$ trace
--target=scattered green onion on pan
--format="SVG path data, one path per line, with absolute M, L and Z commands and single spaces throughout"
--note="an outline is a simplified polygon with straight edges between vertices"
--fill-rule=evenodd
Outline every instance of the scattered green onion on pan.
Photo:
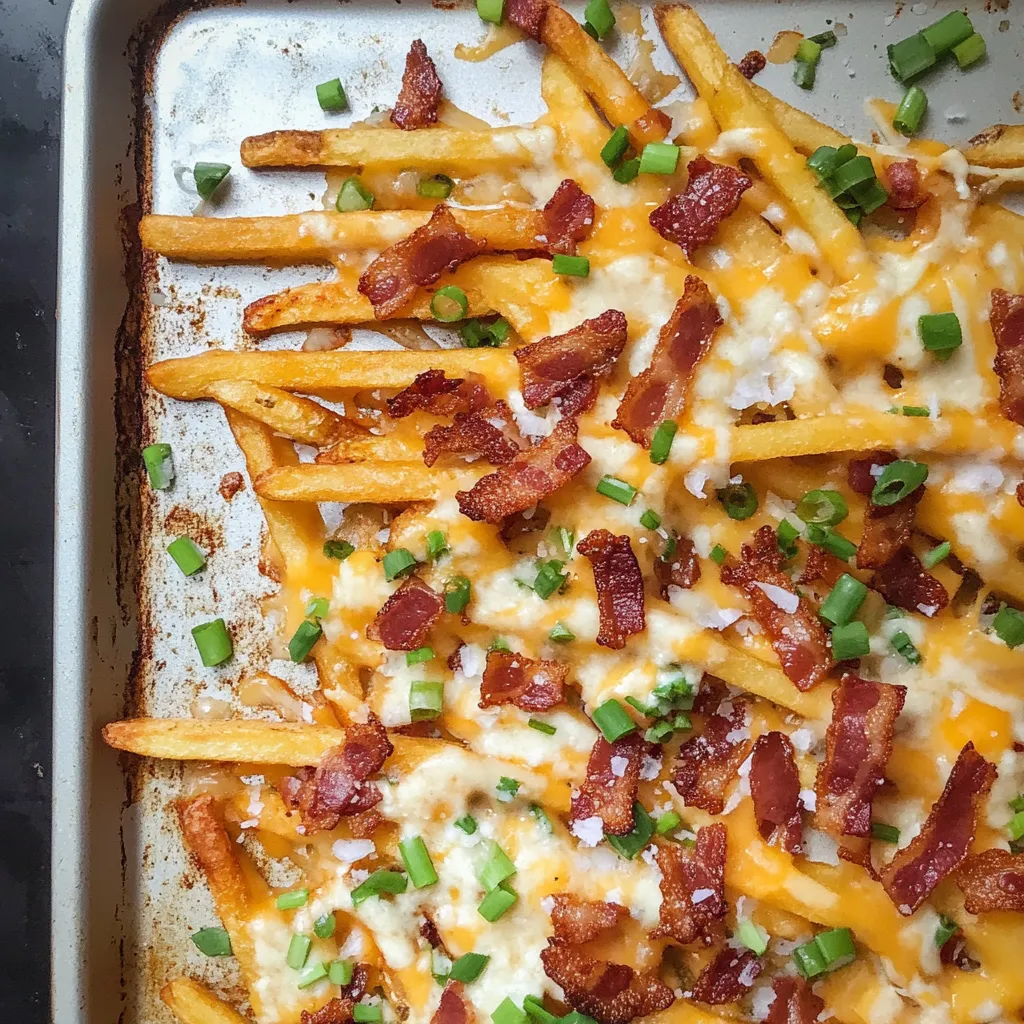
M 834 586 L 819 608 L 820 616 L 836 626 L 843 626 L 850 622 L 866 598 L 868 589 L 866 585 L 848 573 L 845 573 L 839 577 Z
M 885 823 L 877 822 L 872 822 L 871 827 L 871 836 L 877 840 L 895 845 L 899 843 L 900 835 L 900 830 L 896 827 Z
M 354 971 L 354 967 L 351 961 L 345 960 L 333 960 L 328 965 L 328 978 L 331 984 L 337 985 L 343 987 L 347 985 L 351 982 Z
M 317 918 L 314 922 L 313 930 L 315 935 L 319 938 L 326 939 L 334 935 L 336 928 L 336 918 L 334 913 L 328 913 Z
M 352 906 L 357 906 L 374 896 L 380 896 L 385 893 L 394 894 L 404 893 L 407 889 L 408 881 L 406 875 L 392 870 L 380 869 L 375 871 L 354 889 L 351 893 Z
M 797 947 L 793 953 L 794 960 L 799 971 L 805 978 L 810 979 L 824 973 L 830 972 L 848 964 L 856 958 L 856 950 L 850 928 L 837 928 L 820 933 L 813 939 Z
M 912 493 L 925 482 L 928 476 L 928 468 L 926 464 L 905 460 L 898 460 L 885 466 L 872 491 L 871 500 L 875 505 L 886 506 L 895 504 Z
M 640 161 L 638 157 L 633 159 L 625 160 L 613 171 L 613 179 L 620 184 L 626 184 L 634 180 L 640 172 Z
M 984 38 L 979 34 L 975 33 L 952 49 L 953 54 L 960 68 L 965 69 L 986 57 L 987 47 Z
M 479 977 L 490 961 L 490 956 L 473 952 L 468 952 L 457 958 L 452 965 L 449 976 L 452 980 L 470 984 Z
M 937 565 L 948 557 L 951 552 L 951 542 L 945 541 L 923 554 L 921 560 L 924 568 L 930 569 Z
M 168 489 L 175 478 L 175 472 L 171 447 L 168 443 L 155 443 L 143 448 L 142 455 L 151 486 L 158 490 Z
M 626 506 L 631 504 L 638 490 L 627 482 L 607 474 L 596 484 L 596 492 Z
M 555 726 L 541 720 L 531 717 L 528 721 L 528 726 L 546 735 L 554 735 L 557 730 Z
M 197 162 L 193 169 L 193 175 L 198 194 L 204 200 L 210 199 L 230 172 L 230 165 L 221 163 L 205 162 Z
M 200 654 L 202 664 L 207 667 L 212 667 L 220 664 L 230 658 L 233 652 L 232 642 L 223 619 L 219 618 L 199 625 L 190 630 Z
M 300 934 L 292 934 L 286 956 L 286 964 L 294 970 L 301 970 L 305 965 L 308 958 L 312 943 L 311 939 L 308 935 Z
M 619 163 L 627 151 L 630 142 L 628 130 L 624 125 L 620 125 L 613 132 L 603 147 L 600 154 L 602 161 L 610 168 L 615 168 Z
M 601 40 L 611 31 L 615 24 L 615 18 L 609 4 L 608 0 L 589 0 L 584 11 L 584 24 L 592 29 L 592 33 L 596 39 Z
M 494 1024 L 526 1024 L 526 1014 L 512 1001 L 510 997 L 505 997 L 492 1013 L 491 1018 Z
M 920 663 L 921 657 L 916 647 L 907 633 L 903 631 L 899 631 L 890 638 L 890 643 L 894 650 L 906 660 L 912 664 L 916 664 Z
M 919 86 L 911 85 L 904 95 L 897 109 L 892 122 L 894 128 L 904 136 L 912 136 L 917 132 L 927 108 L 927 96 Z
M 735 936 L 744 946 L 760 957 L 768 947 L 767 934 L 752 921 L 744 918 L 738 925 Z
M 556 643 L 570 643 L 576 639 L 576 635 L 566 626 L 561 622 L 557 622 L 551 630 L 549 634 L 549 641 Z
M 864 622 L 854 621 L 843 625 L 834 626 L 831 631 L 832 651 L 835 662 L 864 657 L 870 652 L 869 636 Z
M 205 567 L 206 563 L 205 555 L 192 539 L 187 536 L 180 536 L 167 546 L 167 550 L 180 570 L 186 576 L 191 576 Z
M 503 16 L 504 0 L 476 0 L 476 6 L 479 17 L 485 21 L 494 24 L 501 24 Z
M 994 631 L 999 638 L 1011 648 L 1017 647 L 1024 642 L 1024 615 L 1016 609 L 1004 604 L 997 613 L 992 623 Z
M 956 349 L 962 346 L 962 329 L 958 318 L 954 312 L 921 315 L 918 320 L 918 332 L 924 349 L 931 352 L 942 361 L 948 360 Z
M 223 927 L 207 927 L 199 930 L 190 937 L 199 950 L 207 956 L 214 957 L 228 956 L 232 955 L 232 948 L 229 934 Z
M 289 910 L 296 909 L 303 906 L 308 902 L 309 896 L 309 892 L 308 888 L 301 888 L 277 895 L 275 903 L 278 910 Z
M 655 822 L 641 803 L 634 802 L 634 828 L 630 833 L 620 836 L 607 834 L 605 838 L 609 844 L 620 856 L 627 860 L 633 859 L 647 846 L 654 834 L 655 828 Z
M 836 526 L 848 516 L 848 507 L 846 501 L 839 492 L 829 489 L 816 489 L 808 492 L 801 498 L 796 508 L 796 516 L 805 523 L 811 523 L 826 526 Z
M 317 100 L 322 110 L 329 112 L 336 112 L 346 109 L 348 105 L 347 98 L 339 78 L 316 85 Z

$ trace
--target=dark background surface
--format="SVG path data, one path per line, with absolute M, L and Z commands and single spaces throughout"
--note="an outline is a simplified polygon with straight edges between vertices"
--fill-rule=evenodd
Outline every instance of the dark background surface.
M 55 305 L 60 73 L 63 28 L 70 0 L 0 0 L 0 336 L 3 345 L 0 360 L 0 614 L 0 947 L 4 952 L 0 976 L 0 1022 L 32 1024 L 49 1020 L 49 831 L 53 482 Z

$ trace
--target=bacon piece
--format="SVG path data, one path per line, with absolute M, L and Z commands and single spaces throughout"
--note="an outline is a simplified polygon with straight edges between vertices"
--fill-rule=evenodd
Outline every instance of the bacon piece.
M 431 629 L 440 617 L 444 607 L 443 601 L 428 584 L 414 574 L 406 578 L 398 589 L 388 599 L 366 631 L 367 638 L 382 643 L 389 651 L 414 650 L 423 646 Z
M 661 597 L 665 600 L 669 599 L 668 587 L 674 586 L 689 590 L 699 581 L 701 574 L 701 566 L 693 542 L 688 538 L 675 536 L 676 545 L 668 561 L 661 557 L 656 558 L 654 562 L 654 572 L 659 585 Z
M 353 1008 L 366 992 L 368 973 L 365 965 L 359 964 L 354 967 L 351 981 L 341 989 L 341 996 L 334 998 L 314 1012 L 302 1010 L 300 1014 L 300 1024 L 349 1024 L 353 1019 Z
M 949 601 L 949 595 L 942 583 L 924 569 L 919 559 L 908 547 L 904 547 L 875 573 L 871 584 L 889 603 L 910 611 L 919 611 L 930 617 L 945 608 Z
M 376 831 L 383 823 L 384 819 L 375 809 L 371 809 L 349 817 L 347 823 L 350 832 L 354 838 L 371 838 Z
M 880 871 L 882 885 L 901 914 L 907 916 L 915 912 L 939 883 L 965 860 L 969 846 L 974 837 L 978 809 L 985 799 L 997 775 L 996 768 L 977 752 L 969 741 L 961 751 L 940 797 L 934 805 L 920 833 L 904 848 L 898 850 L 893 860 Z
M 386 249 L 371 262 L 359 279 L 358 290 L 370 300 L 378 319 L 390 318 L 409 302 L 418 288 L 434 283 L 444 273 L 487 250 L 487 240 L 472 238 L 466 234 L 444 204 L 438 204 L 428 222 L 405 238 Z
M 925 486 L 921 485 L 911 493 L 892 505 L 886 506 L 870 502 L 866 511 L 861 538 L 857 554 L 857 567 L 862 568 L 878 568 L 885 565 L 909 542 L 913 523 L 918 505 L 925 492 Z
M 889 196 L 887 203 L 891 208 L 899 210 L 916 209 L 930 198 L 930 193 L 922 189 L 920 173 L 916 159 L 893 161 L 884 171 Z
M 446 984 L 441 996 L 438 1006 L 431 1019 L 431 1024 L 472 1024 L 476 1020 L 476 1016 L 471 1006 L 467 1004 L 463 994 L 463 986 L 461 982 L 449 980 Z
M 623 313 L 610 309 L 595 318 L 589 319 L 562 335 L 550 336 L 516 350 L 514 354 L 519 363 L 524 404 L 531 410 L 544 405 L 556 397 L 562 397 L 561 408 L 563 415 L 574 416 L 593 405 L 597 395 L 596 381 L 609 375 L 626 342 L 627 321 Z
M 671 937 L 684 945 L 700 940 L 708 946 L 721 937 L 721 921 L 727 910 L 724 891 L 724 872 L 726 857 L 727 829 L 721 823 L 698 829 L 695 846 L 691 848 L 673 843 L 658 844 L 656 853 L 658 866 L 662 875 L 660 886 L 662 901 L 659 924 L 651 933 L 652 938 Z
M 404 130 L 412 130 L 436 124 L 442 91 L 442 85 L 434 64 L 421 40 L 415 39 L 407 55 L 400 93 L 390 117 L 391 122 Z
M 727 700 L 720 705 L 718 712 L 708 718 L 701 733 L 685 741 L 680 748 L 673 770 L 673 782 L 687 805 L 699 807 L 713 814 L 720 814 L 724 807 L 726 790 L 746 756 L 751 744 L 745 731 L 747 706 L 741 701 L 731 702 Z
M 556 661 L 530 659 L 520 654 L 493 650 L 488 652 L 486 666 L 482 679 L 480 707 L 484 708 L 508 704 L 512 704 L 526 711 L 547 711 L 563 702 L 563 689 L 569 666 Z
M 807 545 L 804 568 L 794 582 L 801 585 L 823 580 L 830 586 L 834 586 L 840 576 L 846 572 L 848 568 L 847 564 L 822 548 L 816 545 Z
M 545 253 L 575 255 L 577 248 L 576 243 L 585 239 L 591 234 L 595 213 L 594 200 L 571 178 L 562 181 L 543 208 L 543 214 L 546 225 L 546 236 Z
M 750 950 L 739 951 L 726 947 L 702 970 L 689 996 L 695 1001 L 715 1005 L 733 1002 L 747 994 L 762 971 L 763 965 L 759 958 Z
M 847 673 L 832 693 L 833 713 L 826 734 L 826 756 L 818 770 L 816 781 L 816 819 L 825 830 L 837 839 L 845 836 L 870 837 L 872 800 L 885 779 L 886 765 L 891 754 L 894 725 L 904 706 L 906 687 L 865 680 Z
M 403 418 L 419 410 L 440 417 L 449 417 L 459 413 L 477 412 L 490 404 L 490 397 L 480 377 L 474 374 L 466 378 L 447 378 L 443 370 L 431 369 L 419 374 L 409 386 L 387 400 L 389 415 L 394 418 Z
M 589 454 L 576 442 L 578 428 L 575 419 L 562 418 L 548 437 L 532 448 L 523 451 L 515 461 L 478 480 L 469 491 L 457 491 L 456 496 L 461 511 L 469 519 L 497 524 L 507 516 L 526 510 L 557 491 L 591 461 Z
M 334 829 L 342 817 L 360 814 L 375 806 L 382 796 L 377 786 L 368 781 L 369 777 L 380 770 L 393 749 L 383 725 L 371 711 L 366 723 L 351 723 L 346 730 L 345 743 L 325 753 L 316 769 L 307 769 L 298 776 L 299 787 L 287 787 L 300 811 L 307 833 Z
M 424 437 L 423 461 L 428 466 L 432 466 L 441 454 L 479 454 L 495 465 L 503 465 L 514 461 L 521 451 L 518 445 L 501 430 L 478 413 L 457 413 L 451 425 L 434 425 Z
M 742 76 L 749 80 L 753 79 L 757 74 L 765 68 L 767 60 L 764 54 L 756 50 L 751 50 L 742 58 L 737 67 Z
M 1012 294 L 1002 289 L 993 289 L 990 298 L 990 322 L 995 340 L 997 351 L 994 362 L 994 369 L 1000 380 L 1000 406 L 1004 416 L 1014 422 L 1024 426 L 1024 295 Z
M 520 536 L 540 531 L 547 527 L 551 514 L 548 509 L 541 507 L 536 507 L 528 518 L 524 512 L 518 512 L 506 517 L 499 532 L 501 539 L 507 543 Z
M 965 909 L 973 914 L 996 910 L 1011 911 L 1024 911 L 1024 854 L 1014 854 L 1007 850 L 993 848 L 966 859 L 958 871 L 956 881 L 965 898 Z
M 648 752 L 649 746 L 638 732 L 634 731 L 610 744 L 602 736 L 597 738 L 588 761 L 585 778 L 578 793 L 571 800 L 570 826 L 595 816 L 601 818 L 604 832 L 616 835 L 626 835 L 634 829 L 634 808 L 644 754 Z M 621 769 L 621 774 L 616 774 L 611 761 L 616 758 L 614 768 Z
M 696 249 L 712 240 L 720 223 L 735 211 L 742 195 L 753 183 L 749 177 L 731 166 L 713 163 L 701 154 L 689 163 L 687 187 L 683 192 L 673 196 L 649 215 L 649 223 L 664 238 L 679 245 L 690 259 Z
M 824 1001 L 814 993 L 810 984 L 802 978 L 795 976 L 779 976 L 772 981 L 775 998 L 769 1010 L 766 1024 L 815 1024 L 824 1009 Z
M 566 1001 L 572 1009 L 592 1017 L 600 1024 L 627 1024 L 634 1019 L 665 1009 L 674 1002 L 674 993 L 660 979 L 655 971 L 639 972 L 628 966 L 597 959 L 586 954 L 576 946 L 550 942 L 540 955 L 546 974 L 563 989 Z
M 504 13 L 507 20 L 535 40 L 540 42 L 543 25 L 549 5 L 547 0 L 507 0 Z
M 760 833 L 767 843 L 776 845 L 792 854 L 799 854 L 802 849 L 802 821 L 799 798 L 800 782 L 795 761 L 793 747 L 788 737 L 781 732 L 773 731 L 760 736 L 754 746 L 749 777 L 752 801 Z
M 667 322 L 661 329 L 649 367 L 629 381 L 612 426 L 625 431 L 637 445 L 649 450 L 654 432 L 662 421 L 676 418 L 685 406 L 691 381 L 697 365 L 709 351 L 714 332 L 723 323 L 717 306 L 705 283 L 698 277 L 691 275 L 686 278 L 684 291 Z
M 730 559 L 720 569 L 721 582 L 741 588 L 751 605 L 754 617 L 767 634 L 787 677 L 802 691 L 807 691 L 825 676 L 831 663 L 831 655 L 826 634 L 818 618 L 805 598 L 799 598 L 795 612 L 786 611 L 772 600 L 759 584 L 776 587 L 795 596 L 795 588 L 789 576 L 782 571 L 783 557 L 778 547 L 775 531 L 768 525 L 756 531 L 754 548 L 743 544 L 741 562 Z
M 570 893 L 555 894 L 550 914 L 554 928 L 554 938 L 559 943 L 581 944 L 593 940 L 630 916 L 625 907 L 616 903 L 582 900 Z
M 628 637 L 644 631 L 645 622 L 643 576 L 627 535 L 615 536 L 603 528 L 591 532 L 577 544 L 577 551 L 589 559 L 592 565 L 599 609 L 599 631 L 596 639 L 598 644 L 614 649 L 622 649 Z

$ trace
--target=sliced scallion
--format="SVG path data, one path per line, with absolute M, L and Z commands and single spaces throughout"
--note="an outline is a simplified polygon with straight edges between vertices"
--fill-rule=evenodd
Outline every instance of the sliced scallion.
M 917 132 L 927 108 L 927 96 L 919 86 L 911 85 L 904 95 L 897 109 L 892 122 L 894 128 L 904 136 L 912 136 Z
M 833 627 L 831 631 L 832 651 L 835 661 L 843 661 L 866 656 L 870 650 L 869 636 L 865 624 L 859 621 L 855 621 Z
M 905 460 L 897 460 L 885 466 L 877 480 L 871 494 L 871 500 L 875 505 L 886 506 L 895 504 L 912 493 L 928 479 L 928 468 L 926 464 Z
M 717 499 L 722 505 L 729 518 L 738 521 L 743 521 L 753 516 L 757 509 L 758 503 L 756 492 L 751 484 L 745 483 L 730 483 L 726 487 L 717 489 L 716 494 Z
M 628 129 L 621 125 L 615 129 L 602 149 L 600 155 L 602 160 L 608 167 L 613 168 L 617 166 L 629 147 L 629 136 Z
M 354 176 L 350 176 L 343 183 L 339 191 L 336 202 L 336 209 L 340 212 L 351 212 L 371 209 L 375 201 L 374 195 Z
M 408 883 L 406 875 L 396 871 L 384 869 L 380 869 L 375 871 L 354 889 L 351 893 L 352 906 L 357 906 L 371 897 L 380 896 L 386 893 L 393 894 L 400 894 L 406 891 Z
M 552 260 L 552 271 L 556 274 L 565 276 L 588 277 L 590 272 L 590 260 L 586 257 L 561 254 L 555 254 Z
M 608 743 L 612 743 L 635 730 L 637 726 L 620 702 L 613 698 L 606 701 L 596 708 L 593 713 L 593 721 L 598 726 Z
M 319 622 L 306 619 L 299 625 L 288 644 L 289 656 L 292 661 L 297 664 L 304 662 L 308 657 L 315 645 L 323 635 L 323 629 Z
M 631 504 L 637 493 L 637 489 L 627 482 L 613 476 L 607 475 L 600 480 L 596 486 L 597 493 L 616 501 L 626 506 Z
M 323 553 L 326 557 L 337 560 L 342 561 L 346 559 L 355 551 L 355 547 L 347 541 L 334 539 L 325 542 L 323 546 Z
M 948 360 L 956 349 L 962 346 L 962 329 L 957 315 L 951 311 L 943 313 L 921 315 L 918 320 L 918 329 L 923 348 L 932 353 L 942 361 Z
M 678 164 L 680 153 L 680 147 L 671 143 L 657 142 L 648 142 L 640 154 L 639 172 L 645 174 L 659 174 L 664 175 L 674 173 Z
M 143 448 L 142 455 L 151 486 L 158 490 L 168 489 L 171 485 L 175 478 L 175 473 L 171 445 L 166 443 L 155 443 Z
M 848 573 L 844 573 L 837 579 L 836 584 L 822 603 L 819 609 L 820 616 L 836 626 L 843 626 L 850 622 L 866 598 L 868 589 L 866 585 Z
M 454 285 L 449 285 L 437 289 L 434 293 L 430 305 L 431 312 L 435 319 L 444 323 L 455 322 L 463 319 L 468 311 L 468 297 L 462 289 Z
M 678 429 L 677 422 L 670 420 L 666 420 L 659 424 L 652 437 L 649 455 L 651 462 L 655 464 L 663 464 L 667 459 L 670 453 L 673 441 Z
M 198 949 L 207 956 L 216 957 L 233 955 L 230 937 L 227 931 L 221 927 L 209 927 L 202 929 L 191 935 L 191 939 Z
M 205 567 L 206 563 L 205 555 L 195 542 L 187 536 L 180 536 L 167 546 L 167 550 L 179 568 L 185 576 L 191 576 Z
M 316 92 L 319 105 L 324 111 L 335 112 L 346 109 L 348 105 L 347 98 L 339 78 L 316 85 Z
M 208 162 L 197 162 L 193 169 L 193 176 L 198 194 L 204 200 L 210 199 L 230 172 L 230 165 L 222 163 Z
M 232 656 L 233 646 L 223 618 L 219 618 L 199 625 L 190 630 L 199 651 L 202 663 L 206 667 L 212 667 L 222 663 Z
M 399 851 L 410 880 L 415 888 L 420 889 L 434 884 L 439 880 L 423 838 L 417 835 L 399 842 Z
M 440 681 L 415 680 L 410 683 L 409 700 L 410 719 L 414 722 L 434 719 L 440 716 L 443 710 L 443 702 L 444 684 Z

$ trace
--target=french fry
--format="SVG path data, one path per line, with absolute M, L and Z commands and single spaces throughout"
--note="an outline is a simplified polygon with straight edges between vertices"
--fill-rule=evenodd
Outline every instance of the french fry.
M 826 260 L 842 280 L 851 279 L 868 265 L 868 255 L 861 235 L 821 188 L 799 154 L 755 96 L 748 82 L 728 60 L 714 36 L 692 8 L 682 5 L 663 5 L 655 8 L 656 19 L 669 48 L 683 67 L 700 95 L 707 102 L 722 131 L 746 129 L 756 142 L 751 157 L 764 177 L 790 202 Z
M 423 456 L 423 444 L 413 444 L 404 432 L 394 431 L 388 434 L 378 435 L 370 434 L 366 436 L 343 440 L 318 455 L 316 462 L 321 465 L 334 465 L 355 462 L 414 462 Z
M 211 383 L 223 380 L 246 380 L 268 386 L 312 394 L 332 394 L 344 389 L 402 388 L 411 384 L 417 375 L 431 368 L 442 369 L 450 378 L 470 372 L 480 373 L 497 392 L 502 393 L 518 384 L 518 364 L 509 350 L 480 348 L 433 351 L 309 351 L 236 352 L 210 351 L 194 356 L 166 360 L 155 364 L 146 372 L 149 384 L 165 395 L 180 399 L 201 399 Z
M 160 994 L 161 999 L 172 1011 L 182 1024 L 248 1024 L 247 1019 L 214 995 L 208 988 L 189 978 L 181 977 L 172 980 L 161 989 Z
M 344 731 L 330 727 L 290 722 L 272 722 L 258 719 L 219 721 L 188 719 L 138 718 L 112 723 L 103 728 L 103 738 L 111 747 L 147 757 L 188 761 L 250 762 L 256 764 L 299 766 L 318 764 L 325 752 L 344 743 Z
M 384 128 L 353 128 L 316 131 L 277 131 L 245 138 L 241 145 L 241 160 L 246 167 L 369 166 L 400 170 L 413 169 L 466 175 L 509 166 L 525 166 L 549 160 L 552 154 L 552 133 L 546 128 L 510 127 L 475 130 L 455 129 L 438 126 L 410 132 Z
M 970 164 L 996 168 L 1017 168 L 1024 167 L 1024 125 L 994 125 L 971 139 L 967 148 L 962 151 Z
M 796 149 L 809 156 L 814 150 L 823 145 L 833 146 L 837 148 L 849 142 L 849 138 L 830 126 L 819 121 L 812 116 L 790 105 L 754 82 L 750 82 L 749 87 L 758 101 L 772 117 Z
M 376 502 L 384 504 L 399 504 L 416 501 L 432 500 L 461 488 L 469 488 L 485 470 L 473 469 L 458 471 L 427 467 L 421 462 L 393 462 L 387 463 L 354 462 L 343 464 L 306 464 L 269 470 L 253 483 L 257 492 L 263 497 L 283 502 Z

